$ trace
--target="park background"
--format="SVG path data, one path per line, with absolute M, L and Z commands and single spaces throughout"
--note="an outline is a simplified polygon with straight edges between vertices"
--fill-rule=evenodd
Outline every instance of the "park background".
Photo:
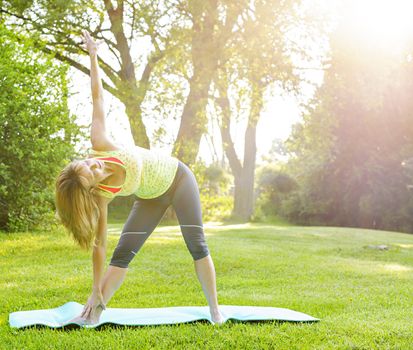
M 208 344 L 214 347 L 240 345 L 270 348 L 275 335 L 286 342 L 286 348 L 331 348 L 406 348 L 411 345 L 411 313 L 413 226 L 413 169 L 401 164 L 413 156 L 413 41 L 412 2 L 407 0 L 291 0 L 125 1 L 62 0 L 0 1 L 0 226 L 2 247 L 0 251 L 3 290 L 2 331 L 11 348 L 16 347 L 16 335 L 6 328 L 7 313 L 21 309 L 60 306 L 63 295 L 80 302 L 87 297 L 90 264 L 88 252 L 79 251 L 55 218 L 54 185 L 57 174 L 72 159 L 87 157 L 91 117 L 88 56 L 81 46 L 80 32 L 86 28 L 101 45 L 99 62 L 104 82 L 108 129 L 115 142 L 124 146 L 137 145 L 169 153 L 184 161 L 193 169 L 199 182 L 206 232 L 215 257 L 224 303 L 253 304 L 291 307 L 324 319 L 324 324 L 303 329 L 293 326 L 223 329 L 227 341 Z M 82 274 L 82 288 L 77 289 L 69 265 L 47 265 L 65 277 L 66 287 L 51 277 L 49 286 L 29 294 L 24 280 L 38 271 L 32 262 L 54 257 L 57 262 L 65 252 L 74 257 Z M 170 259 L 187 257 L 177 237 L 173 212 L 168 212 L 160 230 L 141 255 L 157 263 L 169 277 L 167 262 L 162 263 L 159 256 L 169 251 Z M 145 285 L 135 275 L 142 307 L 168 305 L 162 295 L 173 295 L 171 305 L 203 303 L 195 280 L 181 283 L 193 287 L 193 299 L 185 299 L 171 289 L 158 294 L 160 299 L 149 298 L 150 290 L 174 280 L 157 280 Z M 110 245 L 114 245 L 135 198 L 116 198 L 110 205 Z M 172 331 L 186 346 L 199 339 L 187 329 L 159 330 L 160 346 L 178 345 L 167 339 Z M 125 295 L 114 300 L 114 305 L 136 307 Z M 70 343 L 69 337 L 44 332 L 44 336 Z M 22 341 L 35 342 L 35 333 L 19 334 Z M 139 257 L 138 262 L 154 273 L 155 265 Z M 237 331 L 247 336 L 245 343 L 238 344 Z M 151 330 L 139 334 L 150 344 Z M 229 253 L 244 257 L 239 260 L 229 259 Z M 303 295 L 298 291 L 304 287 L 313 292 Z M 42 283 L 38 275 L 30 288 Z M 233 276 L 231 266 L 243 274 Z M 247 285 L 255 287 L 253 299 Z M 201 326 L 196 332 L 211 332 Z M 132 284 L 124 289 L 135 293 Z M 13 254 L 18 262 L 12 267 Z

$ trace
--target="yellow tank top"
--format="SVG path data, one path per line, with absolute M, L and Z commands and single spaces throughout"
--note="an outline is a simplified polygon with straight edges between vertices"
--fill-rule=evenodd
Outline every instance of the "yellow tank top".
M 158 197 L 166 192 L 173 182 L 178 166 L 178 161 L 176 158 L 154 151 L 135 146 L 134 148 L 111 151 L 98 151 L 91 149 L 89 153 L 92 158 L 97 158 L 110 163 L 116 163 L 125 168 L 126 177 L 123 186 L 110 186 L 99 183 L 98 190 L 99 194 L 108 198 L 113 198 L 116 196 L 127 196 L 134 194 L 138 197 L 144 199 L 150 199 Z

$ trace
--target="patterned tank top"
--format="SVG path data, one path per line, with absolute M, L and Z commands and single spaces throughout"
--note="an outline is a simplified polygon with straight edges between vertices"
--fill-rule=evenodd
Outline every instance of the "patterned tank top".
M 109 151 L 98 151 L 91 149 L 89 153 L 90 157 L 98 159 L 108 163 L 118 164 L 125 169 L 125 180 L 122 186 L 110 186 L 103 184 L 98 185 L 98 194 L 108 198 L 113 198 L 116 196 L 127 196 L 134 194 L 138 197 L 144 199 L 150 199 L 158 197 L 165 193 L 171 185 L 174 179 L 178 166 L 178 161 L 176 158 L 136 146 L 134 148 Z

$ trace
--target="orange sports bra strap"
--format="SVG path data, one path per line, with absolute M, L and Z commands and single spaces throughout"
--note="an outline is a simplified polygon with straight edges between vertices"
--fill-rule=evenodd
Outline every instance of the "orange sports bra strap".
M 101 160 L 105 162 L 113 163 L 121 165 L 123 167 L 125 167 L 124 163 L 119 159 L 115 157 L 111 156 L 112 157 L 93 157 L 96 159 Z
M 98 188 L 104 191 L 109 192 L 113 194 L 115 194 L 121 191 L 122 188 L 120 187 L 114 187 L 100 184 L 99 183 Z

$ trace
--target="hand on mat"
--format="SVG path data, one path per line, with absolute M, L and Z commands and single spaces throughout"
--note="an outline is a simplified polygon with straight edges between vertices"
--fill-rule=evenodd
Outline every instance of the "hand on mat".
M 86 323 L 90 323 L 91 324 L 96 323 L 99 321 L 102 311 L 106 309 L 106 307 L 103 298 L 102 294 L 103 293 L 94 291 L 89 298 L 86 304 L 85 305 L 80 317 L 84 319 Z
M 80 46 L 89 52 L 91 54 L 96 54 L 101 43 L 102 42 L 95 42 L 93 38 L 91 36 L 88 31 L 84 30 L 82 36 L 83 42 L 84 43 Z
M 79 325 L 83 325 L 85 324 L 85 320 L 80 316 L 76 316 L 75 318 L 69 320 L 69 321 L 63 323 L 65 324 L 69 324 L 74 323 Z

